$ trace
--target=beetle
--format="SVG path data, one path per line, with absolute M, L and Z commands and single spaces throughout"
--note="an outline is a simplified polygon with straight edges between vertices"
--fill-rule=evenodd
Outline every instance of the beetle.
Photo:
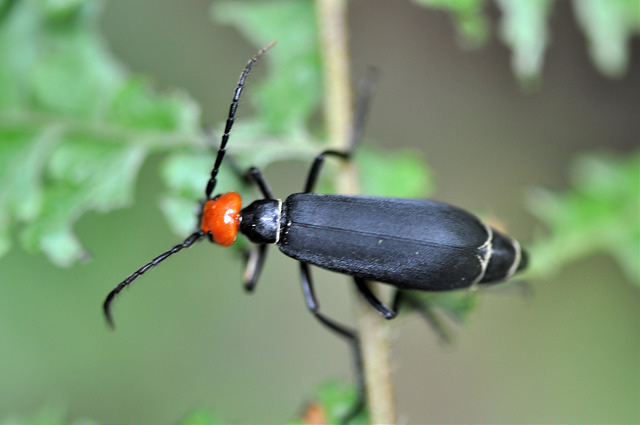
M 322 324 L 349 342 L 356 368 L 358 399 L 346 418 L 350 418 L 362 408 L 364 401 L 364 383 L 358 338 L 352 329 L 322 314 L 315 294 L 309 265 L 313 265 L 336 272 L 352 276 L 359 292 L 385 319 L 393 319 L 408 295 L 405 290 L 430 291 L 451 290 L 504 281 L 527 266 L 527 254 L 516 240 L 487 225 L 474 215 L 460 208 L 431 200 L 390 198 L 313 193 L 320 172 L 327 156 L 349 161 L 361 134 L 372 89 L 370 81 L 362 86 L 348 150 L 326 150 L 316 156 L 309 171 L 303 191 L 281 199 L 275 197 L 259 169 L 251 167 L 245 175 L 256 186 L 263 197 L 242 208 L 242 198 L 236 191 L 213 196 L 219 169 L 223 161 L 238 105 L 247 78 L 254 64 L 275 43 L 270 43 L 250 59 L 241 74 L 234 92 L 221 142 L 205 191 L 206 199 L 202 208 L 199 228 L 181 243 L 156 257 L 123 280 L 108 295 L 103 306 L 106 319 L 113 326 L 111 303 L 120 292 L 146 271 L 205 237 L 221 246 L 232 246 L 240 232 L 256 245 L 248 256 L 243 279 L 246 291 L 254 290 L 263 265 L 268 245 L 275 244 L 286 255 L 299 261 L 303 293 L 309 309 Z M 388 307 L 368 288 L 367 279 L 397 287 L 392 306 Z

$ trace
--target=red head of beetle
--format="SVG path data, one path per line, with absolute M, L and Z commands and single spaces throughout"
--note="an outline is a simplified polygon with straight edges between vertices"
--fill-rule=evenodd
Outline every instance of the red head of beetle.
M 235 242 L 239 226 L 241 203 L 241 196 L 235 192 L 231 192 L 221 195 L 214 199 L 211 199 L 206 202 L 203 210 L 201 226 L 202 231 L 211 234 L 214 242 L 222 246 L 230 246 Z

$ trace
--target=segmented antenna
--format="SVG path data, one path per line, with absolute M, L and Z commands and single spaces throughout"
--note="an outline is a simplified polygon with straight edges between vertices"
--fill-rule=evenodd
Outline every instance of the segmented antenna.
M 163 253 L 155 258 L 150 262 L 146 264 L 130 275 L 123 281 L 116 286 L 107 296 L 103 305 L 104 312 L 107 320 L 111 327 L 115 327 L 112 315 L 111 314 L 110 307 L 113 300 L 121 291 L 138 277 L 146 272 L 146 271 L 162 262 L 174 254 L 193 245 L 198 240 L 206 234 L 202 231 L 197 231 L 186 238 L 184 242 Z
M 240 97 L 244 88 L 245 82 L 253 66 L 262 55 L 277 42 L 273 41 L 261 49 L 255 56 L 250 59 L 242 72 L 238 81 L 230 107 L 229 112 L 221 142 L 213 168 L 211 172 L 211 176 L 207 184 L 205 192 L 206 198 L 210 199 L 217 182 L 216 178 L 223 159 L 226 152 L 226 147 L 234 120 Z
M 270 48 L 275 44 L 275 40 L 263 48 L 253 57 L 249 61 L 241 74 L 236 87 L 226 123 L 225 129 L 210 178 L 207 184 L 205 193 L 208 200 L 211 198 L 211 194 L 216 184 L 216 177 L 225 154 L 225 149 L 233 123 L 239 100 L 241 95 L 248 75 L 256 61 Z M 111 305 L 116 296 L 127 286 L 147 271 L 183 249 L 188 248 L 205 235 L 204 231 L 198 230 L 186 238 L 183 243 L 177 245 L 153 259 L 153 260 L 146 264 L 130 275 L 110 292 L 106 298 L 103 305 L 104 313 L 108 322 L 111 327 L 115 327 L 111 311 Z

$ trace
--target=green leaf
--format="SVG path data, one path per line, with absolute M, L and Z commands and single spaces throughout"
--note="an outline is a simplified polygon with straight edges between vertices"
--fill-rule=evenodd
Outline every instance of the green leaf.
M 51 425 L 68 423 L 74 424 L 93 425 L 97 425 L 98 422 L 85 418 L 81 420 L 70 421 L 66 418 L 68 409 L 61 403 L 55 403 L 51 402 L 33 410 L 33 412 L 27 415 L 13 415 L 9 416 L 4 413 L 2 417 L 0 417 L 0 424 L 5 425 L 32 423 L 31 424 Z
M 133 77 L 123 82 L 117 90 L 107 112 L 106 118 L 111 125 L 120 126 L 134 129 L 147 130 L 151 132 L 181 132 L 192 133 L 198 126 L 198 108 L 183 93 L 175 92 L 171 96 L 159 97 L 151 91 L 146 81 L 139 77 Z
M 220 420 L 218 416 L 212 412 L 205 409 L 197 409 L 189 413 L 188 413 L 186 417 L 180 420 L 179 425 L 211 425 L 225 423 L 225 422 Z
M 458 324 L 464 324 L 475 309 L 477 304 L 478 295 L 477 291 L 463 290 L 457 291 L 435 292 L 412 291 L 403 293 L 404 306 L 408 307 L 410 311 L 417 312 L 440 338 L 443 343 L 450 343 L 452 340 L 452 333 L 448 325 L 442 320 L 441 315 L 444 314 Z M 402 309 L 401 313 L 407 310 Z
M 319 387 L 315 396 L 315 401 L 307 406 L 302 418 L 297 421 L 293 421 L 290 423 L 339 423 L 354 405 L 356 400 L 356 388 L 350 385 L 346 385 L 336 381 L 328 381 Z M 351 423 L 369 423 L 368 413 L 366 407 L 349 422 Z
M 640 256 L 640 202 L 638 184 L 640 180 L 640 152 L 632 154 L 620 155 L 605 153 L 585 155 L 577 158 L 571 168 L 572 187 L 564 193 L 558 193 L 547 190 L 539 189 L 530 193 L 528 200 L 529 208 L 548 228 L 549 234 L 535 239 L 533 243 L 528 244 L 532 260 L 530 274 L 534 276 L 547 275 L 556 271 L 561 267 L 571 262 L 601 252 L 607 253 L 617 261 L 632 283 L 638 284 L 640 280 L 639 262 Z
M 640 5 L 637 0 L 584 0 L 578 1 L 574 0 L 573 5 L 577 19 L 589 42 L 589 54 L 600 72 L 610 77 L 620 77 L 626 71 L 629 62 L 630 42 L 631 37 L 640 31 Z
M 87 256 L 72 229 L 73 223 L 88 210 L 105 211 L 131 203 L 134 183 L 141 164 L 149 153 L 198 143 L 198 107 L 180 93 L 160 97 L 151 91 L 142 79 L 128 77 L 106 49 L 97 31 L 97 21 L 100 3 L 95 1 L 25 1 L 0 3 L 0 256 L 10 247 L 10 227 L 17 224 L 22 228 L 22 243 L 31 250 L 45 252 L 54 263 L 67 266 Z
M 484 45 L 488 38 L 489 32 L 489 27 L 487 19 L 482 10 L 485 4 L 485 0 L 414 0 L 414 2 L 423 6 L 447 11 L 451 13 L 464 46 L 472 48 L 476 48 Z
M 640 3 L 636 0 L 574 0 L 573 4 L 577 20 L 589 42 L 589 54 L 600 72 L 610 77 L 619 77 L 623 75 L 628 66 L 630 51 L 630 40 L 633 35 L 640 32 Z
M 168 155 L 161 167 L 161 177 L 167 187 L 167 191 L 161 200 L 161 208 L 174 232 L 179 235 L 187 235 L 193 232 L 197 225 L 196 221 L 198 217 L 197 202 L 205 199 L 204 190 L 209 177 L 214 160 L 214 152 L 195 148 Z M 222 168 L 218 174 L 219 184 L 215 193 L 222 193 L 232 190 L 237 190 L 239 185 L 238 181 L 226 168 Z
M 421 298 L 428 301 L 431 307 L 440 310 L 449 316 L 453 320 L 458 323 L 463 324 L 467 322 L 470 314 L 475 310 L 477 303 L 477 292 L 468 290 L 466 291 L 439 292 L 434 292 L 421 294 Z
M 320 55 L 316 19 L 314 12 L 314 3 L 309 0 L 279 0 L 266 2 L 228 1 L 215 3 L 212 10 L 215 19 L 219 22 L 236 26 L 258 48 L 276 39 L 279 43 L 268 52 L 269 60 L 278 71 L 270 73 L 267 79 L 253 92 L 252 97 L 257 105 L 257 116 L 266 132 L 261 135 L 283 136 L 300 131 L 320 104 L 322 84 Z
M 433 179 L 426 164 L 421 158 L 420 153 L 411 149 L 388 151 L 366 145 L 359 148 L 355 160 L 358 166 L 362 194 L 373 196 L 382 196 L 402 198 L 423 198 L 429 195 L 433 189 Z
M 529 84 L 534 83 L 542 68 L 545 49 L 548 43 L 548 37 L 547 18 L 552 5 L 551 0 L 536 0 L 532 1 L 512 0 L 496 0 L 503 13 L 500 33 L 503 40 L 512 50 L 512 67 L 516 75 L 524 82 Z
M 321 99 L 321 68 L 313 1 L 286 1 L 265 2 L 216 2 L 211 10 L 216 21 L 237 26 L 258 49 L 275 40 L 280 41 L 260 60 L 270 64 L 269 68 L 278 70 L 269 72 L 263 82 L 252 84 L 250 97 L 243 93 L 243 100 L 256 104 L 256 114 L 254 118 L 244 118 L 236 122 L 229 145 L 230 154 L 239 170 L 245 170 L 251 166 L 263 169 L 275 161 L 284 161 L 289 159 L 308 160 L 321 150 L 320 145 L 307 128 L 307 122 L 318 107 Z M 175 231 L 183 235 L 192 232 L 195 224 L 194 199 L 202 199 L 203 191 L 215 158 L 218 141 L 214 140 L 210 149 L 198 149 L 173 154 L 162 164 L 162 176 L 169 189 L 161 201 L 162 209 Z M 238 179 L 223 165 L 215 192 L 221 193 L 239 188 Z M 250 198 L 255 196 L 245 188 L 242 196 Z M 220 117 L 222 129 L 226 117 Z M 229 87 L 229 95 L 236 87 Z
M 6 125 L 0 128 L 0 176 L 2 183 L 0 187 L 0 204 L 5 214 L 21 220 L 31 220 L 36 217 L 41 207 L 42 199 L 42 189 L 39 183 L 42 169 L 53 149 L 59 141 L 60 130 L 52 126 L 41 130 L 18 125 L 14 126 Z
M 577 21 L 588 41 L 590 56 L 600 72 L 609 77 L 621 77 L 628 67 L 630 52 L 630 40 L 636 34 L 640 33 L 640 6 L 637 0 L 574 0 L 573 4 Z M 534 87 L 542 70 L 545 50 L 549 41 L 548 21 L 554 0 L 495 0 L 502 13 L 500 32 L 501 39 L 512 49 L 512 68 L 517 77 L 529 88 Z M 482 11 L 485 2 L 481 0 L 413 0 L 423 6 L 446 11 L 452 14 L 458 30 L 467 46 L 478 47 L 484 44 L 489 32 L 487 20 Z
M 86 258 L 86 254 L 72 231 L 72 223 L 88 210 L 105 211 L 126 205 L 131 202 L 133 195 L 133 183 L 140 165 L 147 153 L 143 145 L 125 145 L 114 140 L 101 140 L 92 135 L 74 134 L 53 150 L 47 169 L 50 180 L 46 188 L 41 209 L 37 218 L 28 223 L 23 234 L 23 241 L 28 248 L 34 251 L 43 250 L 55 264 L 69 267 L 73 262 Z

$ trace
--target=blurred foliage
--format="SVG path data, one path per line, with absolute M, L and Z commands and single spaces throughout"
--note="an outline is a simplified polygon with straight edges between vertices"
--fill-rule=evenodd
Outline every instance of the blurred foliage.
M 307 404 L 303 408 L 299 418 L 286 422 L 289 424 L 320 424 L 341 423 L 341 419 L 347 414 L 354 405 L 356 398 L 356 388 L 350 385 L 346 385 L 338 381 L 332 380 L 325 382 L 317 387 L 311 401 Z M 185 416 L 179 423 L 183 425 L 197 425 L 227 423 L 229 421 L 222 421 L 217 414 L 206 409 L 196 409 Z M 365 424 L 370 422 L 366 407 L 348 423 L 360 423 Z
M 0 425 L 30 424 L 47 425 L 57 425 L 61 424 L 80 425 L 90 425 L 99 424 L 97 422 L 86 418 L 70 422 L 67 418 L 68 416 L 66 409 L 61 403 L 51 403 L 42 407 L 27 415 L 0 416 Z
M 88 211 L 105 211 L 130 205 L 137 174 L 144 160 L 154 152 L 168 153 L 159 172 L 167 188 L 160 201 L 161 208 L 173 230 L 181 236 L 190 233 L 197 224 L 195 211 L 209 174 L 218 142 L 200 130 L 199 107 L 183 94 L 158 95 L 150 89 L 144 77 L 128 75 L 109 53 L 96 29 L 100 3 L 95 1 L 60 2 L 27 0 L 3 3 L 0 16 L 0 166 L 0 256 L 11 247 L 10 232 L 12 226 L 21 225 L 23 245 L 32 251 L 43 251 L 56 265 L 67 266 L 88 257 L 72 229 L 73 223 Z M 270 72 L 263 82 L 252 88 L 251 102 L 255 104 L 256 115 L 235 125 L 231 145 L 236 168 L 245 169 L 249 166 L 264 168 L 274 162 L 294 159 L 307 161 L 321 150 L 321 139 L 311 131 L 310 117 L 317 111 L 321 98 L 321 66 L 312 1 L 287 1 L 266 3 L 218 2 L 212 9 L 217 20 L 237 25 L 258 47 L 294 31 L 298 42 L 275 47 L 265 56 L 278 72 Z M 406 172 L 420 173 L 418 161 L 407 158 L 394 168 L 381 159 L 390 155 L 381 151 L 377 169 L 415 181 Z M 217 191 L 239 190 L 240 182 L 226 167 L 222 173 Z M 375 161 L 375 154 L 368 154 L 366 161 Z M 252 196 L 248 188 L 244 188 L 242 196 Z
M 218 142 L 200 129 L 199 107 L 182 93 L 158 94 L 148 87 L 145 77 L 129 75 L 108 52 L 97 30 L 98 1 L 0 0 L 0 230 L 0 256 L 11 248 L 11 227 L 20 227 L 22 244 L 32 251 L 43 251 L 56 265 L 69 266 L 87 256 L 71 227 L 87 211 L 107 211 L 131 204 L 136 177 L 143 161 L 154 153 L 166 153 L 160 172 L 166 190 L 160 205 L 176 234 L 187 235 L 197 223 L 194 210 L 201 199 Z M 242 169 L 250 165 L 264 168 L 277 161 L 310 159 L 321 150 L 323 136 L 311 120 L 320 105 L 322 90 L 321 63 L 313 1 L 279 0 L 267 2 L 217 2 L 211 10 L 216 20 L 236 26 L 258 48 L 294 32 L 297 42 L 275 46 L 265 57 L 270 69 L 260 85 L 256 83 L 248 100 L 254 105 L 255 115 L 237 124 L 230 144 L 235 164 Z M 624 159 L 607 154 L 579 157 L 573 169 L 573 187 L 562 194 L 539 190 L 530 196 L 530 208 L 549 230 L 529 245 L 532 261 L 530 276 L 537 277 L 601 250 L 616 258 L 632 281 L 638 283 L 638 154 Z M 628 40 L 640 27 L 637 1 L 577 0 L 573 2 L 578 20 L 590 44 L 590 53 L 599 70 L 609 76 L 620 76 L 628 64 Z M 554 3 L 550 0 L 530 1 L 500 0 L 495 2 L 502 11 L 501 36 L 513 51 L 513 70 L 526 81 L 540 74 L 548 38 L 547 22 Z M 365 194 L 421 197 L 433 190 L 429 170 L 415 152 L 389 152 L 365 147 L 357 157 Z M 483 11 L 484 0 L 415 0 L 421 4 L 451 11 L 461 35 L 469 46 L 480 46 L 488 37 L 488 23 Z M 476 305 L 476 292 L 421 295 L 422 306 L 415 306 L 446 341 L 448 333 L 433 311 L 438 310 L 462 324 Z M 353 401 L 353 390 L 327 385 L 317 395 L 329 418 L 336 418 Z M 239 182 L 228 168 L 221 171 L 219 191 L 237 190 Z M 205 412 L 197 412 L 184 423 L 200 423 L 212 418 Z M 61 416 L 35 416 L 29 422 L 60 422 Z
M 408 149 L 401 149 L 393 151 L 387 151 L 378 147 L 373 147 L 367 142 L 358 148 L 358 153 L 355 157 L 360 185 L 360 190 L 363 195 L 408 198 L 423 198 L 429 196 L 434 190 L 433 178 L 419 151 Z
M 600 72 L 610 77 L 621 77 L 628 67 L 630 51 L 630 38 L 640 33 L 640 5 L 637 0 L 573 0 L 572 3 L 577 21 L 589 43 L 588 50 L 595 65 Z M 548 23 L 555 0 L 496 0 L 495 3 L 502 12 L 499 33 L 502 40 L 512 51 L 512 67 L 514 72 L 523 83 L 528 84 L 534 83 L 541 73 L 544 55 L 549 39 Z M 488 0 L 413 0 L 418 4 L 447 11 L 452 15 L 464 46 L 475 48 L 480 47 L 488 40 L 488 18 L 483 11 Z
M 10 225 L 21 224 L 23 245 L 33 251 L 42 250 L 56 265 L 67 266 L 87 256 L 72 230 L 73 223 L 88 210 L 106 211 L 131 203 L 133 186 L 142 161 L 152 152 L 193 142 L 198 130 L 198 107 L 184 96 L 177 94 L 159 96 L 150 91 L 140 78 L 128 77 L 106 50 L 96 28 L 99 6 L 97 2 L 26 1 L 3 1 L 0 16 L 0 196 L 0 255 L 10 248 Z
M 208 410 L 204 409 L 196 409 L 196 410 L 189 412 L 184 418 L 180 420 L 179 425 L 197 425 L 216 424 L 229 423 L 224 421 L 223 421 L 214 413 Z
M 476 48 L 481 46 L 487 41 L 489 34 L 489 25 L 487 17 L 482 12 L 487 0 L 414 0 L 415 3 L 434 9 L 447 11 L 451 14 L 460 36 L 459 40 L 462 45 L 471 48 Z
M 496 0 L 502 12 L 502 20 L 500 28 L 500 38 L 512 49 L 512 68 L 516 75 L 526 84 L 532 84 L 541 72 L 545 48 L 547 47 L 549 37 L 547 27 L 547 21 L 552 3 L 552 0 L 525 1 L 508 0 Z
M 529 209 L 547 226 L 548 234 L 538 236 L 528 246 L 531 253 L 531 267 L 528 273 L 531 277 L 540 277 L 556 271 L 571 262 L 601 252 L 608 254 L 617 261 L 632 283 L 639 285 L 640 279 L 639 261 L 640 257 L 640 196 L 639 192 L 640 170 L 640 152 L 622 156 L 610 153 L 588 154 L 577 157 L 570 169 L 572 187 L 563 193 L 558 193 L 542 189 L 538 189 L 530 193 L 528 199 Z
M 341 421 L 354 405 L 356 398 L 356 391 L 355 387 L 336 381 L 327 381 L 318 387 L 313 401 L 307 405 L 299 420 L 290 421 L 293 424 L 310 424 L 341 423 Z M 368 413 L 365 408 L 348 423 L 370 423 Z
M 212 11 L 215 20 L 221 23 L 234 25 L 255 45 L 259 47 L 277 39 L 296 40 L 296 42 L 274 48 L 269 54 L 269 61 L 278 72 L 273 72 L 251 93 L 255 100 L 257 116 L 260 121 L 260 128 L 256 129 L 259 134 L 290 136 L 301 132 L 306 134 L 306 124 L 321 102 L 322 90 L 321 62 L 316 21 L 313 1 L 303 1 L 279 0 L 267 2 L 217 2 L 213 4 Z

